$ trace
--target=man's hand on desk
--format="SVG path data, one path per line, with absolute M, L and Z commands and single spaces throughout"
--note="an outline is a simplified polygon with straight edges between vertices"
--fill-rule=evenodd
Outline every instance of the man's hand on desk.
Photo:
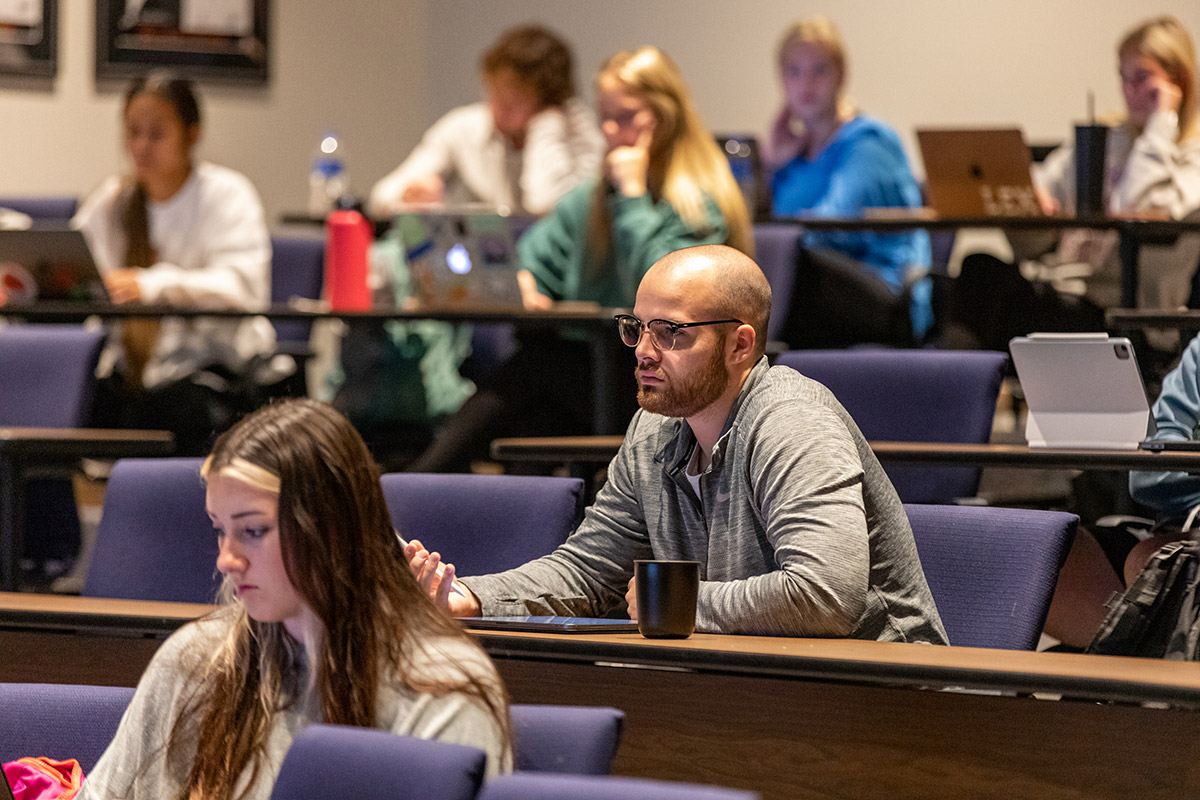
M 410 568 L 418 583 L 437 606 L 446 610 L 454 617 L 479 616 L 482 612 L 479 600 L 464 584 L 454 581 L 455 569 L 452 564 L 442 563 L 440 554 L 428 551 L 419 541 L 414 539 L 405 544 L 404 553 Z
M 636 577 L 630 579 L 625 597 L 628 607 L 629 619 L 637 621 L 637 605 L 636 582 Z

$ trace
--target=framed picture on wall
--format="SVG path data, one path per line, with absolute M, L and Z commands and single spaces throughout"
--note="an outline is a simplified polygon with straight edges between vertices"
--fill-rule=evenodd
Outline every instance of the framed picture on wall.
M 97 0 L 96 37 L 96 74 L 98 78 L 126 78 L 156 68 L 169 68 L 186 77 L 202 80 L 265 83 L 269 78 L 268 15 L 269 0 Z
M 36 76 L 52 76 L 56 75 L 57 53 L 57 0 L 0 0 L 0 73 Z

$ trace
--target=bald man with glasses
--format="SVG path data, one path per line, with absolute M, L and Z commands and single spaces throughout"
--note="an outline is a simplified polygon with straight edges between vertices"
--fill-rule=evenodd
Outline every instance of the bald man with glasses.
M 702 564 L 696 629 L 707 632 L 840 637 L 946 644 L 946 636 L 920 565 L 913 536 L 899 498 L 855 423 L 827 389 L 789 368 L 768 366 L 763 349 L 772 293 L 762 272 L 750 258 L 730 247 L 711 245 L 678 250 L 657 262 L 641 280 L 633 315 L 617 316 L 619 336 L 637 355 L 638 410 L 608 471 L 608 479 L 576 532 L 551 554 L 504 573 L 455 579 L 454 567 L 413 540 L 406 551 L 412 570 L 434 600 L 455 615 L 527 615 L 610 616 L 625 610 L 637 618 L 632 576 L 636 559 L 692 559 Z

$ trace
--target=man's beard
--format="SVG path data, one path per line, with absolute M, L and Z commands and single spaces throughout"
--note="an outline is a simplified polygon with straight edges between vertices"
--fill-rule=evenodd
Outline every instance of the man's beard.
M 728 386 L 729 374 L 724 362 L 724 341 L 713 350 L 709 360 L 699 372 L 684 378 L 667 378 L 664 384 L 646 387 L 639 384 L 637 399 L 641 408 L 649 412 L 671 417 L 688 417 L 700 411 L 714 402 L 722 395 Z M 637 370 L 651 370 L 652 366 L 640 363 Z

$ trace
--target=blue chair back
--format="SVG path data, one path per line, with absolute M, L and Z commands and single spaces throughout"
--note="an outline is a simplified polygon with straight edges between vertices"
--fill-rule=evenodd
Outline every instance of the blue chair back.
M 777 361 L 825 385 L 843 405 L 868 440 L 982 443 L 989 442 L 996 401 L 1007 357 L 997 352 L 872 349 L 802 350 L 782 353 Z M 981 470 L 977 468 L 883 464 L 902 501 L 913 503 L 947 503 L 977 493 Z
M 133 688 L 100 686 L 0 683 L 0 763 L 28 756 L 43 756 L 59 759 L 75 758 L 79 762 L 85 774 L 90 772 L 113 738 L 121 718 L 133 695 Z
M 199 473 L 202 460 L 197 458 L 125 459 L 116 463 L 108 482 L 94 550 L 82 592 L 83 596 L 200 603 L 213 602 L 221 580 L 215 568 L 218 551 L 216 536 L 205 509 L 205 487 Z
M 416 800 L 473 800 L 483 779 L 486 758 L 484 752 L 476 748 L 397 735 L 379 730 L 329 725 L 311 725 L 296 737 L 283 762 L 271 795 L 271 800 Z
M 43 222 L 68 223 L 77 211 L 78 203 L 77 197 L 56 197 L 52 196 L 38 197 L 30 196 L 28 197 L 0 197 L 0 208 L 5 208 L 25 214 L 33 219 L 36 223 Z
M 86 425 L 91 409 L 96 381 L 95 370 L 105 337 L 103 331 L 92 331 L 76 325 L 14 325 L 0 328 L 0 394 L 0 425 L 32 427 L 81 427 Z
M 546 554 L 565 541 L 577 522 L 583 482 L 577 478 L 495 475 L 392 473 L 382 476 L 382 485 L 394 526 L 405 539 L 417 539 L 455 565 L 460 575 L 487 574 L 513 568 Z
M 624 711 L 609 707 L 534 705 L 513 704 L 511 708 L 515 769 L 519 771 L 566 773 L 584 775 L 606 775 L 610 773 L 622 732 L 625 716 Z
M 1062 564 L 1071 545 L 1079 519 L 1073 514 L 1048 511 L 972 506 L 906 505 L 920 559 L 951 645 L 1028 650 L 1036 648 Z
M 478 796 L 478 800 L 755 800 L 761 796 L 755 792 L 692 784 L 613 776 L 589 776 L 523 773 L 497 776 L 488 782 Z
M 294 297 L 317 299 L 321 298 L 323 278 L 325 245 L 324 239 L 271 236 L 272 258 L 271 300 L 273 304 L 284 304 Z M 278 342 L 283 343 L 298 343 L 307 347 L 312 323 L 304 321 L 274 321 Z
M 777 340 L 788 313 L 799 256 L 803 229 L 793 223 L 760 223 L 754 225 L 755 257 L 765 275 L 772 290 L 772 300 L 770 316 L 767 328 L 767 337 L 769 341 Z

